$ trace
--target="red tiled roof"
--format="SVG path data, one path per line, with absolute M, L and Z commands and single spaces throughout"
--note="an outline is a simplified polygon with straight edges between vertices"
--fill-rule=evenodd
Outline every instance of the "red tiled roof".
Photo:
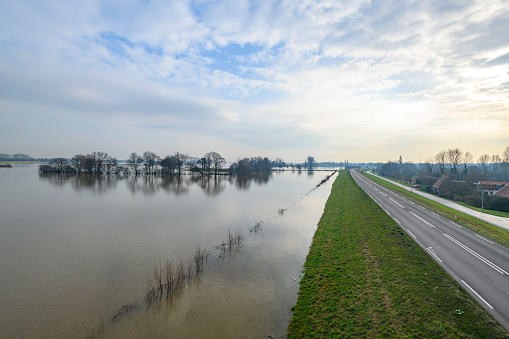
M 440 187 L 444 181 L 447 177 L 446 175 L 442 175 L 433 185 L 432 187 L 437 189 L 440 188 Z
M 494 194 L 494 196 L 501 197 L 509 197 L 509 186 L 507 183 L 504 187 Z
M 500 186 L 506 185 L 506 182 L 485 181 L 484 181 L 480 181 L 481 185 L 482 183 L 482 188 L 485 190 L 496 190 L 500 189 Z
M 489 181 L 480 181 L 480 182 L 483 186 L 486 185 L 505 185 L 506 183 L 507 182 L 503 182 Z

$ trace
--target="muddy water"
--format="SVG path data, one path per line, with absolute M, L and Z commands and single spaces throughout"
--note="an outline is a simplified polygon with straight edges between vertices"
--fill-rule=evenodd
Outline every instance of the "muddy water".
M 0 337 L 26 337 L 189 338 L 255 338 L 284 336 L 297 295 L 302 267 L 334 178 L 316 189 L 312 190 L 329 172 L 286 172 L 248 179 L 230 178 L 144 178 L 100 178 L 88 176 L 40 176 L 35 165 L 0 170 Z M 169 261 L 187 263 L 193 258 L 197 245 L 209 252 L 208 263 L 200 275 L 192 279 L 170 298 L 161 297 L 148 304 L 144 297 L 155 265 Z M 228 231 L 239 231 L 243 236 L 240 249 L 226 252 L 217 247 L 227 239 Z M 124 305 L 129 305 L 129 312 L 121 312 Z M 252 229 L 260 221 L 260 230 Z

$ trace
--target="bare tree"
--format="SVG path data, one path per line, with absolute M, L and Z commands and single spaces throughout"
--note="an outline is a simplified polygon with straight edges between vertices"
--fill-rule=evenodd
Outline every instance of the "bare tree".
M 463 176 L 466 177 L 468 173 L 468 167 L 472 164 L 473 160 L 473 155 L 468 151 L 466 151 L 463 157 Z
M 104 170 L 107 175 L 111 174 L 116 171 L 118 164 L 118 162 L 116 158 L 108 156 L 105 160 L 104 158 L 103 164 Z
M 425 172 L 426 176 L 431 176 L 433 171 L 434 164 L 433 162 L 433 158 L 428 158 L 430 159 L 426 159 L 422 165 Z
M 128 161 L 129 167 L 131 167 L 133 170 L 135 175 L 138 175 L 138 170 L 139 166 L 143 163 L 143 158 L 136 153 L 134 152 L 130 154 Z
M 102 173 L 103 162 L 108 156 L 108 154 L 104 152 L 97 152 L 93 151 L 91 155 L 94 161 L 94 169 L 95 173 L 100 174 Z
M 177 167 L 177 161 L 176 156 L 167 156 L 162 160 L 161 159 L 160 164 L 162 168 L 163 172 L 172 174 L 173 175 L 174 174 Z
M 159 160 L 159 156 L 152 152 L 147 151 L 143 154 L 142 158 L 144 162 L 146 175 L 147 174 L 153 174 L 155 171 L 155 167 L 157 164 Z
M 72 165 L 75 169 L 78 174 L 82 172 L 83 168 L 83 160 L 84 156 L 80 154 L 76 154 L 71 160 Z
M 189 155 L 177 152 L 176 152 L 174 156 L 176 161 L 176 164 L 178 175 L 180 175 L 183 168 L 187 160 L 189 159 Z
M 496 173 L 501 162 L 501 159 L 499 155 L 492 155 L 491 160 L 492 169 L 493 173 Z
M 487 154 L 483 154 L 485 155 L 480 156 L 478 160 L 479 165 L 481 168 L 483 172 L 483 175 L 486 175 L 488 171 L 489 167 L 490 156 Z
M 82 156 L 81 161 L 82 169 L 85 173 L 89 173 L 89 174 L 93 173 L 96 165 L 96 161 L 95 156 L 92 155 L 92 154 L 88 154 L 84 156 Z
M 446 151 L 444 150 L 442 151 L 441 151 L 435 155 L 435 162 L 440 171 L 440 174 L 444 174 L 445 173 L 446 155 Z
M 208 162 L 206 157 L 203 157 L 198 160 L 198 165 L 200 165 L 201 170 L 200 170 L 202 175 L 204 174 L 207 169 L 207 166 Z
M 50 162 L 50 166 L 53 168 L 54 172 L 61 173 L 62 173 L 68 170 L 69 166 L 69 163 L 67 159 L 63 158 L 55 158 Z
M 206 160 L 207 159 L 211 159 L 214 166 L 214 171 L 216 176 L 217 175 L 218 169 L 222 167 L 222 166 L 226 161 L 221 155 L 215 152 L 210 152 L 205 155 Z
M 450 165 L 451 171 L 454 175 L 457 175 L 458 167 L 462 160 L 463 156 L 463 152 L 457 148 L 453 149 L 448 149 L 446 155 L 447 153 L 447 159 Z

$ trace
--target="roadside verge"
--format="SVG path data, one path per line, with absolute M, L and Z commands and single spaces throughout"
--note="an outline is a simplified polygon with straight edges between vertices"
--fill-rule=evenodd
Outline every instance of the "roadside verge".
M 419 204 L 451 220 L 453 220 L 459 224 L 489 239 L 494 241 L 507 248 L 509 248 L 509 232 L 505 229 L 492 225 L 492 224 L 456 210 L 429 199 L 420 195 L 415 194 L 388 181 L 377 176 L 371 175 L 368 176 L 365 172 L 359 172 L 364 176 L 380 185 L 385 187 L 397 193 L 402 196 Z

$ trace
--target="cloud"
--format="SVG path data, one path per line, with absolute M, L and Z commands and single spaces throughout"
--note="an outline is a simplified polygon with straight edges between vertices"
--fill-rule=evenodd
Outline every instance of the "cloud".
M 156 142 L 171 142 L 200 151 L 193 143 L 212 143 L 230 148 L 232 157 L 241 156 L 242 149 L 259 150 L 266 148 L 276 156 L 286 152 L 300 158 L 297 148 L 313 148 L 330 158 L 342 151 L 378 157 L 401 136 L 402 145 L 435 144 L 427 135 L 435 136 L 445 143 L 450 140 L 436 131 L 456 129 L 465 134 L 471 127 L 473 135 L 490 134 L 494 125 L 503 127 L 493 137 L 493 148 L 500 147 L 508 124 L 508 96 L 509 10 L 503 1 L 402 2 L 398 1 L 245 1 L 241 0 L 149 1 L 88 1 L 81 3 L 20 1 L 0 4 L 0 115 L 10 138 L 25 131 L 38 136 L 23 142 L 44 152 L 40 140 L 52 140 L 56 125 L 78 133 L 84 138 L 107 140 L 106 131 L 131 148 L 136 144 L 126 139 L 125 133 L 151 134 L 143 143 Z M 12 140 L 0 135 L 0 144 L 16 148 Z M 408 133 L 416 124 L 428 132 Z M 46 147 L 58 147 L 58 142 L 52 141 Z

